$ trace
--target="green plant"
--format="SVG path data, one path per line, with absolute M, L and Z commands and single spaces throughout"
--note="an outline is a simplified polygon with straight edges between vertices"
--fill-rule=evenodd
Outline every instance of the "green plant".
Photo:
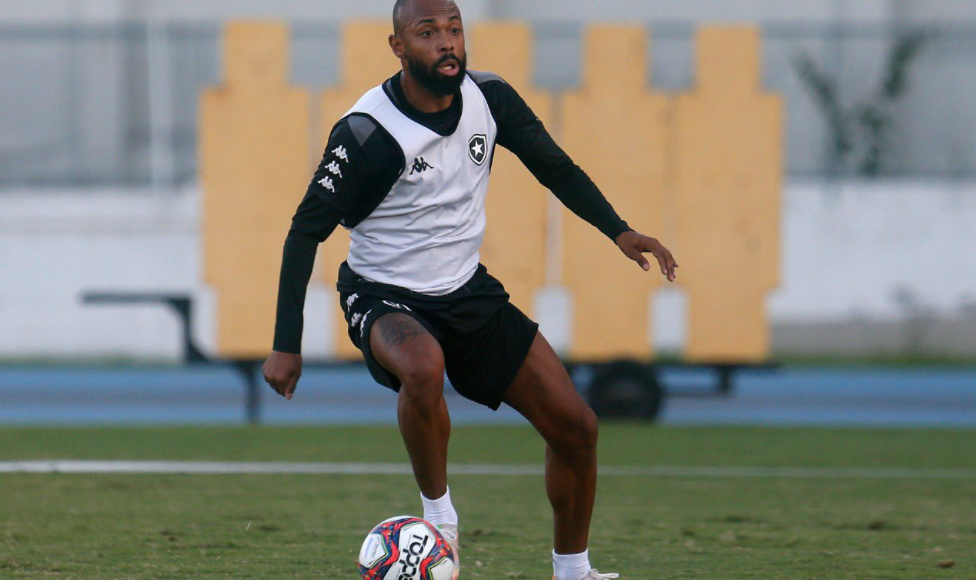
M 823 71 L 809 53 L 802 53 L 792 60 L 799 77 L 814 98 L 829 127 L 834 156 L 842 166 L 846 166 L 851 155 L 859 150 L 863 151 L 857 165 L 858 174 L 869 176 L 877 176 L 883 168 L 884 156 L 887 151 L 890 131 L 896 119 L 892 112 L 894 106 L 907 92 L 910 87 L 909 70 L 929 38 L 923 33 L 903 34 L 894 44 L 888 57 L 882 82 L 874 93 L 861 99 L 852 107 L 845 109 L 841 102 L 836 80 Z

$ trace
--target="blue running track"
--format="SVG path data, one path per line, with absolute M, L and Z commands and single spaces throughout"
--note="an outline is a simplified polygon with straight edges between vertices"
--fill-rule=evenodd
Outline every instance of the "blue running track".
M 666 400 L 661 420 L 669 424 L 818 425 L 941 427 L 976 428 L 976 369 L 806 368 L 742 371 L 735 378 L 735 393 L 728 397 L 696 397 L 713 378 L 707 370 L 674 368 L 665 370 L 662 376 L 666 388 L 679 395 Z M 215 365 L 169 368 L 0 368 L 0 425 L 41 424 L 240 423 L 244 421 L 244 385 L 235 371 Z M 374 383 L 362 366 L 307 369 L 292 402 L 284 402 L 268 388 L 262 389 L 262 420 L 267 423 L 395 423 L 395 395 Z M 509 408 L 493 413 L 465 400 L 448 388 L 448 402 L 454 423 L 517 423 L 523 420 Z

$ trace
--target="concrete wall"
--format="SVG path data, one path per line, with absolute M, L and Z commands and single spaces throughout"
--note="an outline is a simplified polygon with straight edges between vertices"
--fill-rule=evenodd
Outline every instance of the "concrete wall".
M 889 2 L 885 0 L 862 0 L 846 2 L 834 0 L 807 1 L 801 0 L 780 0 L 773 2 L 758 0 L 705 0 L 694 2 L 675 0 L 648 2 L 629 0 L 604 0 L 600 2 L 585 0 L 535 0 L 528 2 L 517 0 L 498 0 L 495 4 L 493 16 L 564 20 L 631 21 L 635 19 L 694 22 L 778 22 L 783 21 L 820 22 L 832 20 L 841 14 L 847 21 L 864 22 L 878 22 L 889 16 Z
M 0 23 L 50 22 L 76 22 L 80 19 L 87 20 L 109 21 L 149 19 L 191 21 L 208 21 L 232 18 L 276 18 L 290 20 L 334 21 L 365 17 L 390 18 L 393 4 L 392 0 L 357 0 L 353 2 L 337 0 L 280 0 L 274 3 L 263 0 L 110 0 L 33 0 L 27 3 L 20 0 L 0 0 Z M 460 4 L 468 18 L 479 19 L 484 17 L 489 0 L 461 0 Z
M 967 250 L 976 247 L 976 183 L 921 183 L 907 184 L 847 184 L 833 188 L 814 183 L 792 183 L 784 197 L 783 284 L 767 301 L 773 323 L 774 349 L 779 353 L 825 354 L 920 353 L 976 357 L 976 253 Z M 197 191 L 191 189 L 163 198 L 111 191 L 39 196 L 31 192 L 3 192 L 0 202 L 0 358 L 35 357 L 121 357 L 141 359 L 176 359 L 180 353 L 179 327 L 174 315 L 159 307 L 82 306 L 79 295 L 90 290 L 135 290 L 184 292 L 197 297 L 196 335 L 204 346 L 212 344 L 211 299 L 201 282 L 198 231 L 199 207 Z M 332 351 L 327 321 L 332 292 L 313 283 L 306 312 L 306 353 L 322 356 Z M 663 349 L 679 348 L 684 333 L 681 293 L 669 291 L 655 301 L 657 328 L 649 330 Z M 566 348 L 566 294 L 552 287 L 539 295 L 544 330 L 556 346 Z
M 0 77 L 9 80 L 0 85 L 0 185 L 150 183 L 152 155 L 174 160 L 175 169 L 167 180 L 190 181 L 195 173 L 196 94 L 219 81 L 219 23 L 231 18 L 276 18 L 294 24 L 292 77 L 295 84 L 316 89 L 337 82 L 338 24 L 352 18 L 388 19 L 393 0 L 299 0 L 268 2 L 261 0 L 0 0 L 0 25 L 14 34 L 0 34 Z M 943 35 L 930 41 L 913 67 L 906 96 L 891 112 L 894 119 L 884 172 L 923 176 L 976 177 L 976 87 L 976 51 L 976 3 L 966 0 L 919 2 L 884 0 L 845 1 L 837 0 L 763 2 L 756 0 L 655 1 L 621 0 L 459 0 L 468 22 L 489 18 L 529 20 L 534 26 L 537 41 L 533 80 L 537 86 L 562 92 L 579 84 L 582 27 L 594 21 L 641 22 L 662 33 L 651 39 L 651 76 L 655 88 L 675 92 L 694 85 L 693 24 L 754 22 L 769 26 L 764 42 L 764 82 L 768 89 L 785 96 L 787 103 L 788 169 L 793 176 L 820 175 L 832 168 L 826 122 L 795 71 L 793 59 L 802 52 L 810 55 L 837 80 L 842 103 L 848 110 L 877 93 L 895 33 L 916 23 L 969 28 L 970 33 Z M 147 23 L 177 23 L 171 28 L 157 27 L 159 46 L 156 60 L 144 37 Z M 834 43 L 821 25 L 852 24 L 851 38 Z M 70 35 L 49 25 L 80 25 Z M 171 151 L 152 150 L 151 132 L 157 145 L 170 143 Z M 784 26 L 806 26 L 800 33 Z
M 828 22 L 838 19 L 853 23 L 883 22 L 893 18 L 903 22 L 944 23 L 962 25 L 976 23 L 976 4 L 968 0 L 810 0 L 703 0 L 695 2 L 684 0 L 666 0 L 651 2 L 640 0 L 532 0 L 457 0 L 467 19 L 512 18 L 548 21 L 625 21 L 642 20 L 680 22 Z M 234 17 L 272 17 L 290 20 L 336 21 L 354 17 L 388 18 L 394 0 L 281 0 L 272 3 L 265 0 L 57 0 L 0 0 L 0 24 L 35 22 L 102 22 L 137 19 L 193 20 L 221 20 Z
M 783 285 L 770 302 L 771 313 L 775 320 L 840 321 L 855 319 L 895 320 L 923 312 L 951 318 L 976 306 L 976 253 L 967 250 L 976 246 L 976 187 L 971 183 L 850 183 L 833 187 L 815 183 L 795 183 L 786 191 L 783 221 Z

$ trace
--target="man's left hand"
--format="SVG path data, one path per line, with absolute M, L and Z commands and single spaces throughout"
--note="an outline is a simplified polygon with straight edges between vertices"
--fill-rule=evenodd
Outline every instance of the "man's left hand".
M 620 249 L 627 257 L 636 262 L 646 271 L 650 271 L 650 264 L 642 253 L 649 252 L 658 260 L 662 274 L 666 276 L 668 280 L 673 282 L 676 278 L 676 270 L 679 266 L 668 249 L 663 246 L 657 239 L 651 238 L 634 231 L 627 231 L 618 236 L 615 242 Z

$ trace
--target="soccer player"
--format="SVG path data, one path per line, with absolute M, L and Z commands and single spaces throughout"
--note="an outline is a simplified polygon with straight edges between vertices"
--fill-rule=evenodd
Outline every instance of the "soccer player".
M 556 580 L 617 578 L 616 574 L 601 574 L 590 567 L 587 544 L 596 486 L 597 418 L 575 389 L 561 361 L 533 322 L 511 303 L 502 285 L 478 261 L 485 225 L 485 199 L 495 144 L 508 148 L 566 207 L 601 231 L 645 271 L 652 268 L 642 253 L 650 252 L 670 282 L 678 265 L 663 244 L 628 227 L 585 173 L 555 143 L 540 121 L 512 87 L 493 73 L 468 71 L 461 12 L 452 0 L 396 0 L 389 43 L 403 70 L 367 93 L 333 128 L 323 159 L 296 214 L 286 240 L 281 271 L 274 350 L 263 367 L 266 382 L 290 401 L 300 376 L 304 299 L 317 247 L 341 224 L 351 232 L 348 260 L 340 266 L 337 285 L 350 339 L 361 350 L 373 379 L 398 393 L 398 422 L 421 494 L 425 519 L 438 526 L 455 549 L 458 544 L 458 516 L 450 498 L 446 470 L 450 420 L 443 395 L 444 371 L 459 394 L 496 411 L 503 402 L 525 416 L 547 442 L 545 487 L 554 512 L 554 571 Z

